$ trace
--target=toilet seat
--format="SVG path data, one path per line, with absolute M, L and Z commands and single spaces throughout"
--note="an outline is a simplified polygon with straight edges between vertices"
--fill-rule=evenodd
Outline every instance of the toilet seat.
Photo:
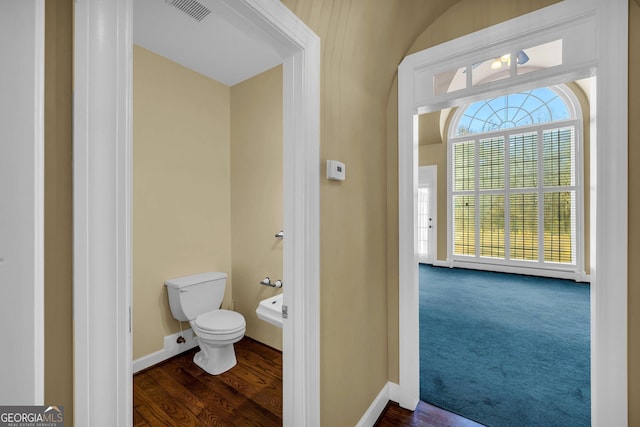
M 199 315 L 193 322 L 198 330 L 208 335 L 225 335 L 234 334 L 238 332 L 244 332 L 246 325 L 244 317 L 239 313 L 232 311 L 221 309 L 215 310 Z

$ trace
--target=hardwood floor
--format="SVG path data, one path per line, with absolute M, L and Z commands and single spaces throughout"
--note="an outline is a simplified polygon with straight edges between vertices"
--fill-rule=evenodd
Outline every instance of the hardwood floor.
M 220 375 L 214 376 L 207 374 L 191 361 L 198 348 L 186 352 L 134 375 L 133 380 L 133 427 L 158 427 L 173 426 L 177 427 L 236 426 L 282 426 L 282 356 L 280 352 L 245 336 L 235 347 L 238 364 L 230 370 Z M 419 426 L 424 427 L 477 427 L 481 425 L 425 403 L 421 401 L 415 412 L 403 409 L 393 402 L 389 404 L 375 425 L 381 427 Z
M 220 375 L 214 376 L 207 374 L 191 361 L 198 348 L 191 350 L 134 375 L 133 382 L 133 427 L 174 426 L 178 427 L 205 426 L 282 426 L 282 357 L 280 352 L 246 337 L 234 345 L 238 362 L 234 368 Z
M 377 427 L 456 427 L 483 427 L 483 425 L 429 404 L 421 401 L 414 412 L 401 408 L 397 403 L 391 402 L 388 404 L 375 425 Z

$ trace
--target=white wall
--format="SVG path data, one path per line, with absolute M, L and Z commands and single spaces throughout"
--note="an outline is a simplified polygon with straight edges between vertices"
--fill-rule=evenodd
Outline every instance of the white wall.
M 0 355 L 0 403 L 4 404 L 43 405 L 44 385 L 43 241 L 43 144 L 44 0 L 0 1 L 0 117 L 0 293 L 0 329 L 2 333 L 2 343 Z

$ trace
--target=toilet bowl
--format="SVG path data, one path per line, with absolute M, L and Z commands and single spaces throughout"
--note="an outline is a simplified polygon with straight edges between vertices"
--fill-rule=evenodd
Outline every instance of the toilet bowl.
M 244 317 L 239 313 L 219 308 L 223 299 L 226 280 L 226 273 L 210 272 L 167 280 L 165 284 L 168 291 L 170 307 L 173 317 L 181 321 L 188 321 L 197 337 L 200 350 L 194 357 L 194 363 L 208 373 L 214 375 L 220 374 L 232 368 L 237 362 L 233 345 L 243 337 L 246 329 L 246 323 Z
M 197 337 L 200 348 L 200 350 L 194 357 L 194 363 L 210 374 L 215 375 L 221 374 L 235 366 L 237 362 L 233 345 L 242 339 L 246 329 L 246 325 L 244 317 L 239 313 L 227 310 L 220 309 L 202 314 L 195 319 L 190 324 Z

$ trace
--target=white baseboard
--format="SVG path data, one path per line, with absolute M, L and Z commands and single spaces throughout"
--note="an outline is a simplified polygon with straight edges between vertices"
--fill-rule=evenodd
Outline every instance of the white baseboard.
M 137 359 L 133 361 L 132 370 L 135 373 L 168 359 L 185 351 L 192 349 L 198 345 L 197 339 L 191 328 L 190 328 L 183 331 L 183 333 L 177 333 L 164 337 L 164 347 L 163 349 Z M 187 340 L 183 343 L 177 343 L 177 338 L 182 335 Z
M 518 274 L 529 275 L 543 277 L 548 277 L 571 280 L 578 282 L 591 283 L 590 275 L 583 272 L 555 270 L 549 269 L 521 267 L 517 266 L 508 266 L 476 262 L 469 262 L 454 260 L 436 260 L 432 265 L 437 267 L 458 268 Z
M 389 388 L 389 400 L 398 403 L 400 402 L 400 385 L 392 382 L 388 382 L 387 384 Z
M 384 410 L 389 400 L 396 401 L 399 391 L 399 385 L 389 382 L 388 381 L 376 397 L 358 423 L 355 427 L 370 427 L 374 425 Z
M 452 268 L 453 266 L 450 261 L 436 260 L 435 260 L 432 265 L 438 267 L 447 267 Z

